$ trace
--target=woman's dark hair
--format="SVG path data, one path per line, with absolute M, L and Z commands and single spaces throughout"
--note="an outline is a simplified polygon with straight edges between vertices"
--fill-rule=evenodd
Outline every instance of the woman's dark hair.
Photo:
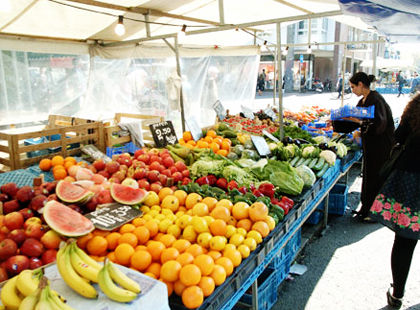
M 359 82 L 362 82 L 365 86 L 369 88 L 371 83 L 372 82 L 376 80 L 375 76 L 373 75 L 369 75 L 369 77 L 366 73 L 362 72 L 357 72 L 350 78 L 350 82 L 355 85 L 358 85 Z
M 419 133 L 420 133 L 420 93 L 412 98 L 406 106 L 403 113 L 401 117 L 401 123 L 407 121 L 414 132 Z

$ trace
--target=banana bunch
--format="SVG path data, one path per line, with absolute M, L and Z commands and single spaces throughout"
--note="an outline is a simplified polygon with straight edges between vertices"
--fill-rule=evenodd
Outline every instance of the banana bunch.
M 140 286 L 135 281 L 130 278 L 125 274 L 116 266 L 110 261 L 106 261 L 103 266 L 98 275 L 99 285 L 100 288 L 105 295 L 112 300 L 119 302 L 129 302 L 135 299 L 141 291 Z
M 89 282 L 98 282 L 98 276 L 102 266 L 90 257 L 73 242 L 68 244 L 60 249 L 57 254 L 57 259 L 56 261 L 59 273 L 68 286 L 69 286 L 77 293 L 87 298 L 94 299 L 98 297 L 98 294 L 96 290 Z
M 44 277 L 41 282 L 37 289 L 32 293 L 24 298 L 20 304 L 18 310 L 75 310 L 65 303 L 54 291 L 50 289 L 50 285 L 48 284 L 48 280 Z

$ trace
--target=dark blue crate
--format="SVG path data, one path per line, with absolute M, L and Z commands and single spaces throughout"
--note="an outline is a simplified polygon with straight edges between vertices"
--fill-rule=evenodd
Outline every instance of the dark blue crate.
M 56 141 L 61 139 L 61 135 L 59 134 L 55 134 L 50 136 L 45 136 L 36 138 L 32 138 L 24 140 L 24 145 L 26 146 L 33 145 L 37 145 L 50 142 L 52 141 Z M 59 147 L 53 147 L 35 151 L 27 152 L 26 154 L 28 158 L 46 155 L 49 154 L 61 151 L 61 146 L 57 146 Z M 72 149 L 80 147 L 80 143 L 79 143 L 68 144 L 67 149 Z M 71 137 L 66 137 L 69 138 Z
M 295 257 L 301 246 L 301 229 L 300 229 L 296 231 L 296 232 L 291 238 L 288 242 L 285 247 L 286 252 L 289 259 L 289 265 L 291 264 Z
M 328 213 L 331 214 L 344 215 L 346 210 L 348 195 L 348 186 L 343 184 L 336 184 L 331 190 L 329 196 Z
M 322 202 L 321 204 L 308 218 L 305 223 L 306 224 L 315 225 L 320 221 L 323 216 L 323 212 L 319 212 L 323 210 L 322 205 L 323 207 Z
M 367 107 L 367 108 L 352 106 L 347 105 L 338 109 L 331 110 L 331 114 L 330 116 L 331 120 L 337 120 L 341 119 L 345 117 L 369 118 L 374 118 L 374 106 Z

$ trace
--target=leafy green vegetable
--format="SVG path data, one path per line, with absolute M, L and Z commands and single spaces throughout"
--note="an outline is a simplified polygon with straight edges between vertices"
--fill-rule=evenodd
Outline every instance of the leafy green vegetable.
M 243 169 L 237 166 L 233 165 L 229 165 L 224 168 L 221 175 L 229 181 L 234 179 L 237 183 L 247 187 L 252 183 L 257 184 L 259 183 L 259 180 L 254 177 Z
M 206 157 L 205 157 L 198 160 L 191 166 L 190 171 L 191 178 L 193 179 L 211 174 L 213 174 L 218 177 L 219 176 L 220 176 L 227 162 L 221 159 L 219 160 Z
M 292 138 L 293 139 L 298 138 L 306 140 L 311 143 L 316 143 L 308 132 L 302 129 L 297 126 L 284 126 L 283 128 L 284 132 L 284 136 L 288 136 Z M 273 133 L 274 136 L 280 139 L 280 134 L 278 129 L 277 131 Z
M 313 171 L 308 166 L 304 165 L 300 165 L 300 166 L 296 168 L 296 172 L 299 176 L 304 182 L 304 186 L 307 187 L 311 187 L 316 181 L 316 177 Z
M 292 174 L 281 171 L 274 173 L 270 175 L 269 179 L 272 184 L 276 186 L 281 193 L 292 195 L 297 195 L 301 193 L 303 189 L 304 183 L 304 182 L 296 173 Z

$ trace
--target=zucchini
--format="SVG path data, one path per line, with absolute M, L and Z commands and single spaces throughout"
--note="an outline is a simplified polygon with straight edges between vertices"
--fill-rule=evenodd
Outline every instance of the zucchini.
M 325 163 L 325 159 L 321 157 L 320 157 L 317 162 L 313 168 L 314 170 L 318 171 L 322 169 Z
M 290 161 L 290 165 L 294 167 L 300 158 L 301 157 L 297 156 L 295 157 Z
M 308 165 L 309 168 L 313 169 L 313 168 L 316 164 L 318 162 L 318 158 L 313 158 Z
M 321 170 L 320 170 L 316 173 L 316 177 L 318 178 L 322 177 L 329 168 L 329 164 L 326 162 L 325 162 Z
M 298 160 L 298 161 L 294 167 L 297 167 L 301 165 L 306 159 L 302 157 Z
M 303 163 L 300 165 L 304 165 L 308 166 L 311 161 L 311 158 L 306 158 L 308 159 L 305 159 Z

